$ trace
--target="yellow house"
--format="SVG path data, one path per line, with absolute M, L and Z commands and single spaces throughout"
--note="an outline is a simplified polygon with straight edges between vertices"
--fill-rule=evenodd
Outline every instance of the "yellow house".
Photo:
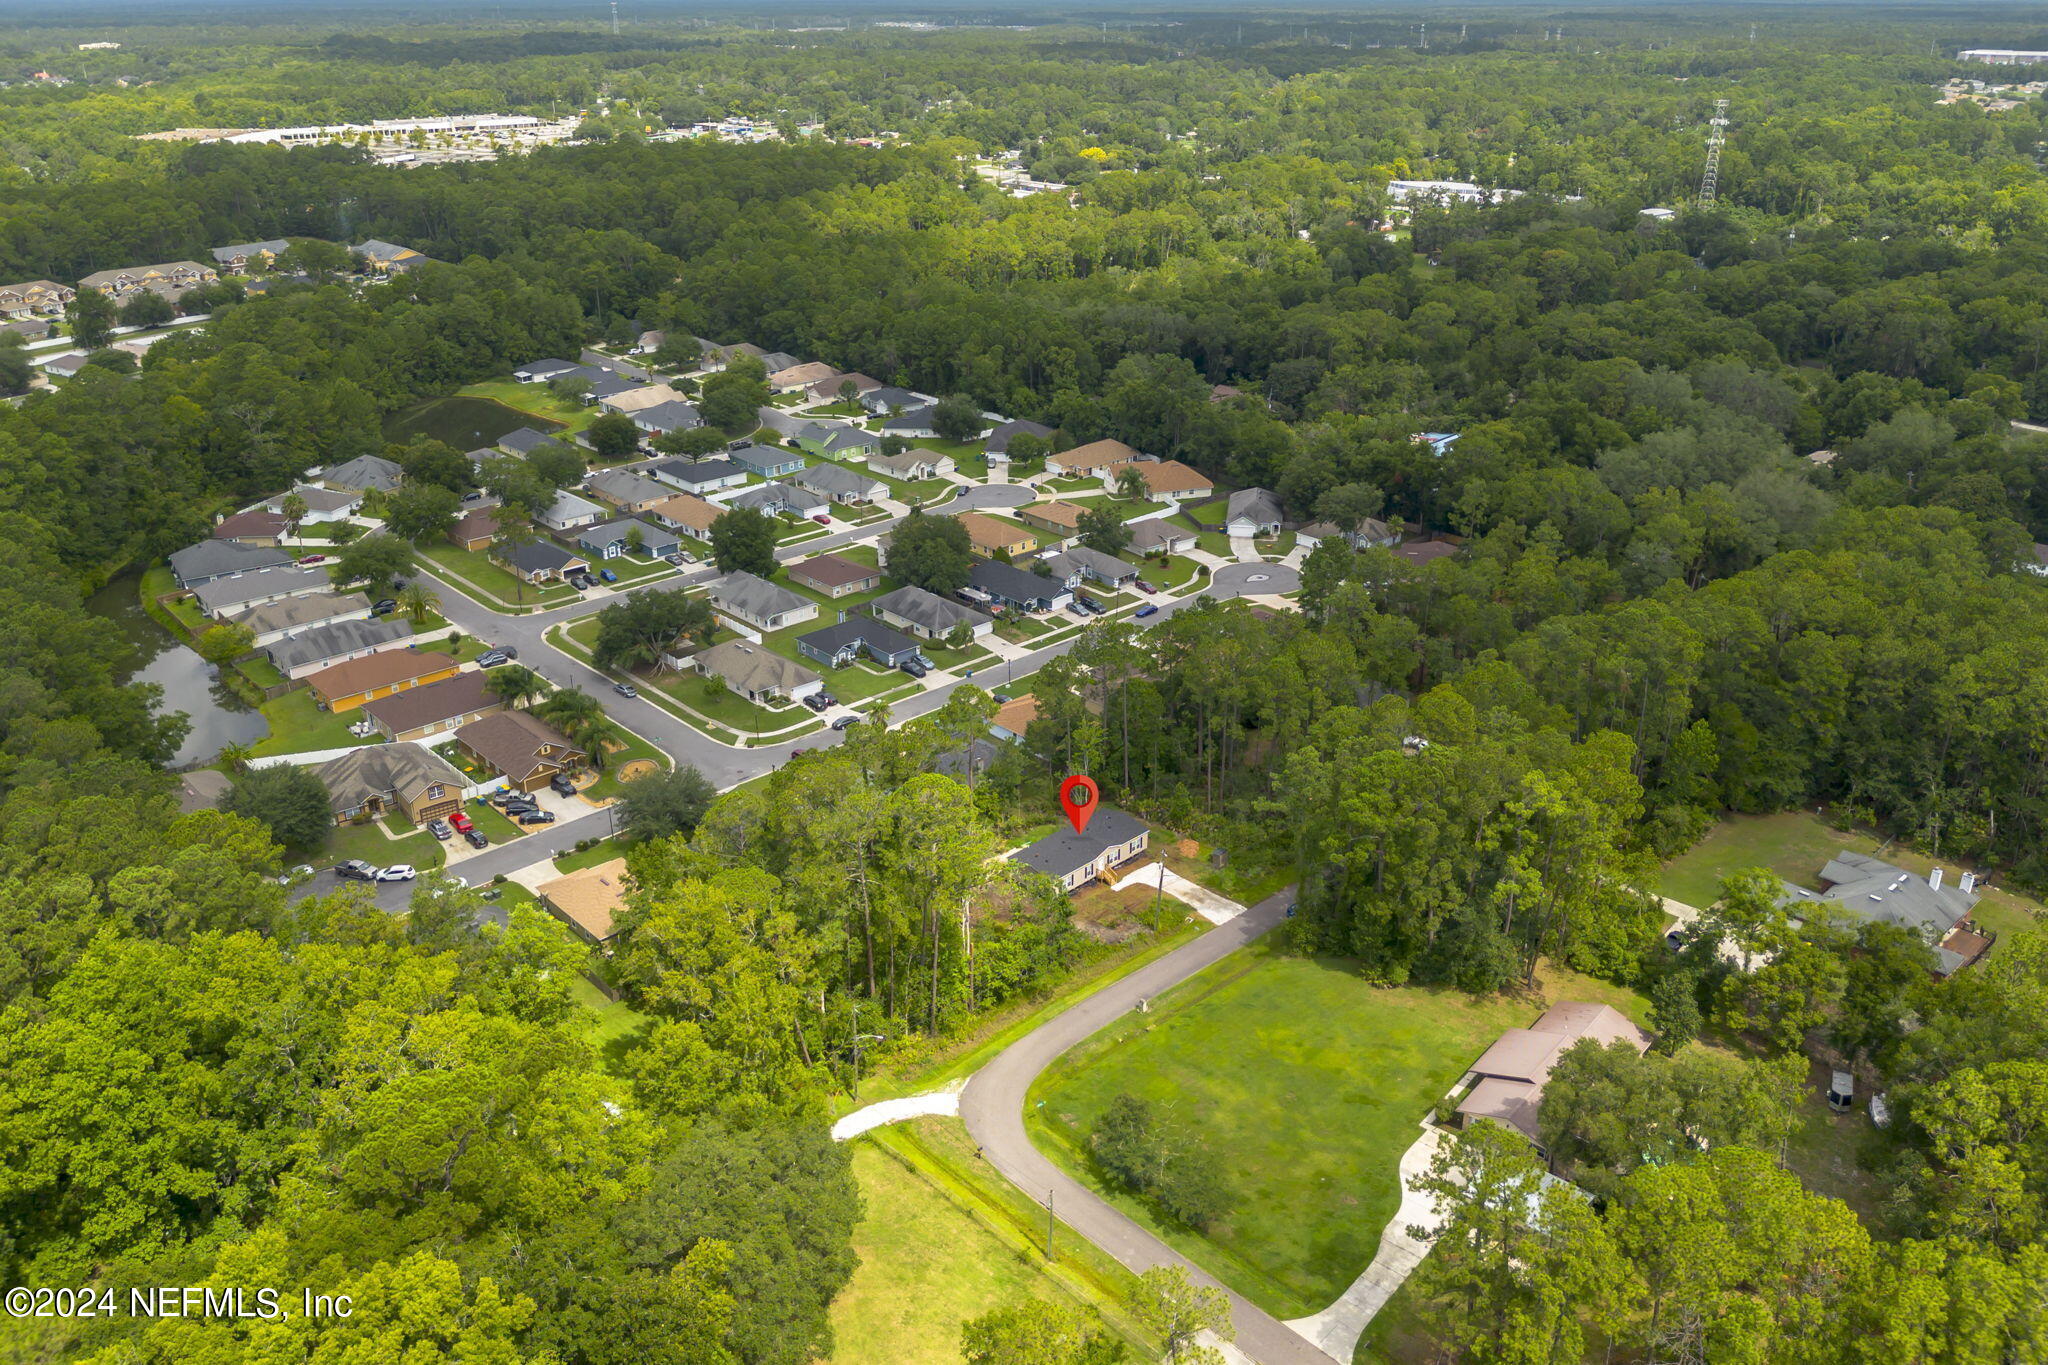
M 1031 553 L 1038 548 L 1038 541 L 1030 532 L 1005 521 L 976 512 L 969 511 L 956 514 L 956 518 L 967 530 L 971 546 L 975 552 L 991 558 L 999 551 L 1015 556 Z

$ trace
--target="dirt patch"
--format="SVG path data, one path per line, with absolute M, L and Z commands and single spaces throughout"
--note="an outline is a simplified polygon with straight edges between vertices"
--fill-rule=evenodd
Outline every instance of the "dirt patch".
M 626 783 L 634 782 L 651 774 L 658 770 L 659 765 L 652 760 L 635 759 L 622 766 L 616 774 L 620 781 Z

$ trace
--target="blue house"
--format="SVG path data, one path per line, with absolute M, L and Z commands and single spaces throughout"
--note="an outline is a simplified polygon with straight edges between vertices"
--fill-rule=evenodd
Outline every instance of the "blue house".
M 640 533 L 640 553 L 652 557 L 662 557 L 680 551 L 681 545 L 676 531 L 636 519 L 621 519 L 583 529 L 578 535 L 578 545 L 602 559 L 616 559 L 628 555 L 631 532 L 637 528 Z
M 836 623 L 798 638 L 797 647 L 802 654 L 829 667 L 841 667 L 864 655 L 884 667 L 894 667 L 908 659 L 921 658 L 919 643 L 868 616 L 851 615 Z
M 776 447 L 752 444 L 730 452 L 725 458 L 738 464 L 749 472 L 767 479 L 773 479 L 805 468 L 805 459 L 801 454 Z

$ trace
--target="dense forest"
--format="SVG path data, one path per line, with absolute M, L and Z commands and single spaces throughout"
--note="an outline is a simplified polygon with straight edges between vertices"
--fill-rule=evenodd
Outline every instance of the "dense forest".
M 52 1327 L 23 1357 L 127 1360 L 410 1359 L 807 1363 L 828 1349 L 823 1308 L 848 1274 L 856 1195 L 821 1120 L 858 1002 L 892 1038 L 933 1039 L 1060 973 L 1081 951 L 1046 886 L 984 883 L 997 809 L 1029 780 L 1016 754 L 971 786 L 930 770 L 987 716 L 971 689 L 931 723 L 866 736 L 718 801 L 695 834 L 639 847 L 616 984 L 659 1024 L 633 1065 L 615 1067 L 565 1029 L 567 966 L 534 923 L 477 936 L 469 897 L 423 898 L 403 924 L 338 895 L 287 904 L 261 827 L 223 813 L 179 814 L 161 765 L 178 740 L 82 591 L 195 538 L 215 511 L 327 462 L 381 449 L 389 413 L 632 321 L 787 350 L 1187 462 L 1232 485 L 1273 487 L 1296 519 L 1402 519 L 1461 548 L 1426 567 L 1331 538 L 1307 560 L 1299 615 L 1212 604 L 1141 633 L 1108 624 L 1040 673 L 1029 754 L 1096 773 L 1111 800 L 1300 872 L 1299 947 L 1347 955 L 1376 980 L 1512 989 L 1545 957 L 1678 999 L 1777 1056 L 1820 1038 L 1885 1079 L 1899 1110 L 1894 1201 L 1876 1228 L 1754 1166 L 1759 1129 L 1737 1125 L 1711 1158 L 1649 1167 L 1576 1148 L 1608 1199 L 1518 1223 L 1535 1185 L 1525 1154 L 1474 1145 L 1455 1154 L 1469 1199 L 1428 1289 L 1456 1359 L 1562 1362 L 1606 1341 L 1687 1358 L 1977 1362 L 2039 1359 L 2046 1157 L 2034 1116 L 2045 971 L 2036 935 L 1940 985 L 1911 945 L 1851 941 L 1743 898 L 1673 959 L 1636 879 L 1728 811 L 1821 803 L 1936 852 L 2046 885 L 2048 616 L 2032 544 L 2048 537 L 2048 439 L 2012 423 L 2048 418 L 2048 218 L 2038 102 L 2000 113 L 1934 103 L 1942 29 L 1789 22 L 1758 44 L 1618 20 L 1567 48 L 1502 22 L 1445 48 L 1296 45 L 1267 25 L 1239 47 L 1213 22 L 1187 34 L 704 35 L 339 38 L 261 31 L 238 53 L 187 39 L 62 58 L 100 81 L 0 92 L 0 276 L 55 278 L 275 236 L 396 239 L 448 263 L 383 285 L 280 284 L 261 297 L 222 290 L 208 327 L 0 411 L 0 498 L 15 571 L 0 582 L 0 1266 L 12 1282 L 349 1284 L 381 1310 L 346 1323 Z M 476 165 L 394 171 L 347 150 L 134 142 L 157 128 L 597 103 L 619 101 L 603 142 Z M 823 118 L 831 138 L 897 131 L 888 146 L 649 143 L 639 128 L 733 113 Z M 1401 175 L 1468 178 L 1525 198 L 1416 213 L 1386 233 L 1386 180 Z M 1720 202 L 1659 223 L 1638 210 L 1691 199 L 1713 99 L 1731 100 Z M 1075 196 L 1004 197 L 961 158 L 1013 148 Z M 1769 951 L 1768 971 L 1730 973 L 1721 946 Z M 1689 1240 L 1647 1212 L 1679 1202 Z

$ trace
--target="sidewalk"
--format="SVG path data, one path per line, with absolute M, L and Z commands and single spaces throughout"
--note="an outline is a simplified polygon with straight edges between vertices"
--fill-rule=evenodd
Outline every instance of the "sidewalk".
M 1244 913 L 1245 907 L 1174 872 L 1161 861 L 1137 869 L 1113 884 L 1113 890 L 1120 890 L 1133 885 L 1161 888 L 1165 894 L 1183 902 L 1213 925 L 1224 924 Z

